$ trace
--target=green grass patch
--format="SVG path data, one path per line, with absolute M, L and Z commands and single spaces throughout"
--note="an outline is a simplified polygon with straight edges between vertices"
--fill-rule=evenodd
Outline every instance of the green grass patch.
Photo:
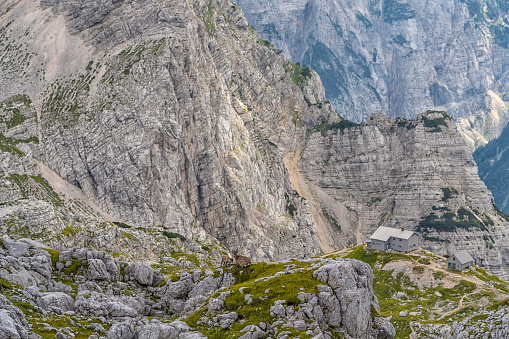
M 170 239 L 179 239 L 184 242 L 187 239 L 184 236 L 177 233 L 170 232 L 166 231 L 164 231 L 162 232 L 164 236 Z
M 446 210 L 441 216 L 434 213 L 429 214 L 421 220 L 416 228 L 416 231 L 422 234 L 425 239 L 428 233 L 433 230 L 440 232 L 455 232 L 458 228 L 463 229 L 469 229 L 476 228 L 484 231 L 488 230 L 486 225 L 481 221 L 472 213 L 464 207 L 460 207 L 456 212 Z
M 70 226 L 66 226 L 62 231 L 62 236 L 63 234 L 66 238 L 67 237 L 74 235 L 78 233 L 82 230 L 81 227 L 75 227 L 68 225 Z
M 64 273 L 68 275 L 75 275 L 77 274 L 79 269 L 82 267 L 82 263 L 81 262 L 76 260 L 72 260 L 72 264 L 64 269 L 63 270 Z
M 175 253 L 171 253 L 171 257 L 177 260 L 184 259 L 196 267 L 200 267 L 200 263 L 196 254 L 192 254 L 180 252 L 173 252 Z
M 121 222 L 117 222 L 113 221 L 112 223 L 119 227 L 126 229 L 132 228 L 132 226 L 126 224 Z
M 51 249 L 44 248 L 51 256 L 51 260 L 54 267 L 59 261 L 59 259 L 60 251 Z
M 201 317 L 205 316 L 206 308 L 199 310 L 184 320 L 191 326 L 197 329 L 209 338 L 232 338 L 240 336 L 240 330 L 251 324 L 257 325 L 261 322 L 271 322 L 275 320 L 270 315 L 270 308 L 276 300 L 286 300 L 286 306 L 298 307 L 301 302 L 297 296 L 299 292 L 318 293 L 317 286 L 323 283 L 313 278 L 313 271 L 307 271 L 290 274 L 285 274 L 267 281 L 260 281 L 254 282 L 255 279 L 272 275 L 283 270 L 285 265 L 294 264 L 299 267 L 306 267 L 310 264 L 295 261 L 290 263 L 270 265 L 263 263 L 258 264 L 242 269 L 233 268 L 225 270 L 234 273 L 237 283 L 232 288 L 232 292 L 225 298 L 225 310 L 237 312 L 242 323 L 237 321 L 226 331 L 197 324 Z M 252 294 L 253 302 L 248 305 L 245 299 L 245 294 Z M 309 338 L 305 334 L 294 331 L 295 336 L 300 335 L 301 338 Z M 243 293 L 238 290 L 243 287 Z M 269 294 L 264 292 L 270 290 Z M 285 331 L 290 329 L 284 328 Z
M 335 131 L 339 130 L 342 132 L 346 129 L 347 129 L 359 126 L 359 124 L 344 119 L 340 121 L 332 124 L 325 122 L 321 124 L 313 126 L 313 132 L 320 132 L 322 136 L 326 136 L 328 131 L 333 130 L 331 131 Z
M 386 264 L 392 261 L 398 260 L 402 260 L 413 261 L 411 257 L 407 255 L 398 253 L 381 251 L 370 249 L 366 249 L 363 244 L 356 247 L 347 255 L 344 257 L 347 258 L 356 259 L 364 262 L 368 264 L 373 268 L 378 264 L 383 268 Z
M 7 289 L 11 290 L 12 288 L 12 284 L 8 281 L 1 278 L 0 279 L 0 290 Z
M 293 83 L 297 86 L 302 90 L 307 80 L 311 78 L 311 70 L 309 67 L 303 66 L 298 62 L 295 64 L 288 60 L 287 63 L 283 65 L 285 71 L 289 73 Z

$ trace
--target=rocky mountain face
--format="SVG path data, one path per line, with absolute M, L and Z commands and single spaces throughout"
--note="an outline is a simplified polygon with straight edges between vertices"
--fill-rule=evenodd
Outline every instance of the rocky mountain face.
M 342 336 L 348 338 L 394 338 L 396 330 L 388 320 L 381 318 L 377 300 L 373 293 L 373 273 L 369 265 L 355 260 L 341 259 L 315 259 L 302 262 L 297 261 L 256 265 L 240 272 L 236 269 L 196 270 L 165 280 L 159 269 L 155 271 L 145 264 L 118 262 L 107 253 L 74 248 L 58 251 L 41 248 L 36 242 L 27 239 L 19 242 L 3 240 L 0 250 L 0 281 L 2 288 L 0 299 L 0 335 L 4 338 L 39 338 L 53 336 L 57 338 L 98 338 L 123 339 L 146 338 L 205 338 L 219 335 L 238 338 L 291 338 L 297 335 L 316 339 Z
M 2 17 L 3 64 L 2 73 L 4 156 L 21 162 L 42 163 L 51 170 L 6 166 L 5 179 L 13 183 L 11 172 L 22 177 L 21 190 L 29 197 L 31 192 L 24 188 L 39 171 L 54 173 L 55 180 L 70 184 L 97 207 L 103 220 L 111 220 L 147 230 L 156 228 L 202 242 L 210 235 L 230 248 L 238 247 L 255 258 L 274 258 L 310 256 L 319 253 L 318 240 L 307 204 L 293 193 L 282 155 L 304 141 L 306 127 L 330 118 L 339 119 L 328 103 L 317 105 L 323 98 L 323 89 L 315 73 L 310 72 L 295 86 L 290 76 L 302 70 L 262 44 L 256 32 L 250 29 L 239 8 L 228 2 L 112 2 L 102 3 L 74 1 L 5 2 Z M 49 186 L 60 186 L 47 175 Z M 65 184 L 63 194 L 68 194 Z
M 327 96 L 341 116 L 357 122 L 365 120 L 372 112 L 381 111 L 390 117 L 414 118 L 418 114 L 430 109 L 446 110 L 457 121 L 472 149 L 499 135 L 509 119 L 508 100 L 509 31 L 508 6 L 506 0 L 436 0 L 424 2 L 401 0 L 364 0 L 358 1 L 336 0 L 300 0 L 291 2 L 278 0 L 239 0 L 238 4 L 242 7 L 249 21 L 258 31 L 262 37 L 282 50 L 294 62 L 299 62 L 316 70 L 324 84 Z
M 505 213 L 509 213 L 508 178 L 507 170 L 508 166 L 508 158 L 506 153 L 509 143 L 509 130 L 506 126 L 499 138 L 492 140 L 486 145 L 477 149 L 474 153 L 473 156 L 479 168 L 479 175 L 493 194 L 494 200 L 497 206 Z
M 339 243 L 345 247 L 362 243 L 380 225 L 405 228 L 417 231 L 421 238 L 421 245 L 437 253 L 448 254 L 457 249 L 467 249 L 479 259 L 484 259 L 488 268 L 507 278 L 507 255 L 509 248 L 506 239 L 508 230 L 504 215 L 496 212 L 491 194 L 478 176 L 475 163 L 452 118 L 443 112 L 430 111 L 418 116 L 416 120 L 389 119 L 380 113 L 370 116 L 366 122 L 358 126 L 337 123 L 317 125 L 311 133 L 308 142 L 304 148 L 292 155 L 295 173 L 292 179 L 297 191 L 310 202 L 311 212 L 315 218 L 323 247 L 329 252 Z
M 0 75 L 2 79 L 0 156 L 1 180 L 0 230 L 14 239 L 32 237 L 54 248 L 85 247 L 104 250 L 123 260 L 145 260 L 168 273 L 215 263 L 220 253 L 237 248 L 255 260 L 307 257 L 366 241 L 379 224 L 418 230 L 426 247 L 444 254 L 458 248 L 467 248 L 503 277 L 507 275 L 507 247 L 502 238 L 508 233 L 505 221 L 493 208 L 491 194 L 478 178 L 474 162 L 450 117 L 442 112 L 428 112 L 412 120 L 391 120 L 378 113 L 361 126 L 339 117 L 325 97 L 324 89 L 315 71 L 286 60 L 280 51 L 260 39 L 236 4 L 220 0 L 209 2 L 89 2 L 45 0 L 38 4 L 28 0 L 4 3 Z

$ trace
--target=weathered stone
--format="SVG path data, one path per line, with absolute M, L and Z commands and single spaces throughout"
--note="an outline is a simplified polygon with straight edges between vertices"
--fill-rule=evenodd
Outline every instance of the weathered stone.
M 88 259 L 88 267 L 86 272 L 87 278 L 87 279 L 94 280 L 104 280 L 109 281 L 111 278 L 110 274 L 109 274 L 105 264 L 104 263 L 101 259 Z
M 129 321 L 124 322 L 115 324 L 112 325 L 108 332 L 108 339 L 134 339 L 135 337 L 135 333 L 133 324 Z
M 3 239 L 3 244 L 6 248 L 9 254 L 10 255 L 14 257 L 24 257 L 29 256 L 29 245 L 25 243 L 21 242 L 18 242 L 7 239 Z
M 23 313 L 8 300 L 7 298 L 0 294 L 0 338 L 13 338 L 28 339 L 29 335 L 29 331 L 28 324 Z
M 141 285 L 150 286 L 152 285 L 154 277 L 153 278 L 154 271 L 152 268 L 144 264 L 138 263 L 131 263 L 126 269 L 127 274 L 128 274 L 136 281 Z
M 44 309 L 47 310 L 52 307 L 62 310 L 63 312 L 72 311 L 74 310 L 74 304 L 75 302 L 73 298 L 64 293 L 60 292 L 48 292 L 46 293 L 42 293 L 37 300 L 37 304 Z

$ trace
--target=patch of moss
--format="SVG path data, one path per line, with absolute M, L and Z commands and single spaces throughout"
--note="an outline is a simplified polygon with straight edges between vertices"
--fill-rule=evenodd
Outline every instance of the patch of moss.
M 177 233 L 170 232 L 166 231 L 164 231 L 162 232 L 164 236 L 170 239 L 179 239 L 184 242 L 187 239 L 184 236 Z
M 422 219 L 416 228 L 416 231 L 422 234 L 424 239 L 426 239 L 428 233 L 433 230 L 440 232 L 455 232 L 458 228 L 465 229 L 477 228 L 484 231 L 487 231 L 487 226 L 472 213 L 464 207 L 460 207 L 456 213 L 447 209 L 442 215 L 439 215 L 432 213 Z
M 72 260 L 72 264 L 64 269 L 63 270 L 64 273 L 70 275 L 75 275 L 77 274 L 79 269 L 82 267 L 82 263 L 81 262 L 76 260 Z
M 448 187 L 444 188 L 441 188 L 442 192 L 443 192 L 443 196 L 441 200 L 441 201 L 446 202 L 454 195 L 458 195 L 458 191 L 453 187 Z
M 54 267 L 59 261 L 59 259 L 60 251 L 51 249 L 44 248 L 51 256 L 51 260 Z
M 180 252 L 173 252 L 175 253 L 171 253 L 171 257 L 177 260 L 182 259 L 182 258 L 186 260 L 190 263 L 196 267 L 200 267 L 200 263 L 196 254 L 192 254 Z
M 382 268 L 388 263 L 392 261 L 403 260 L 407 260 L 412 261 L 413 259 L 406 255 L 398 253 L 393 252 L 389 252 L 366 249 L 364 245 L 360 245 L 356 247 L 347 255 L 344 257 L 347 258 L 356 259 L 368 263 L 373 268 L 376 264 L 381 265 Z
M 0 122 L 5 123 L 8 129 L 15 127 L 22 124 L 27 118 L 20 112 L 19 107 L 30 108 L 32 102 L 27 94 L 19 94 L 10 97 L 0 102 L 0 108 L 6 115 L 0 117 Z
M 116 221 L 112 222 L 114 224 L 118 226 L 119 227 L 127 229 L 132 228 L 132 226 L 126 224 L 121 222 L 114 222 Z
M 305 84 L 306 84 L 306 80 L 311 78 L 311 70 L 309 67 L 303 66 L 298 62 L 295 64 L 290 61 L 287 61 L 287 63 L 283 65 L 285 71 L 289 73 L 293 83 L 297 86 L 298 86 L 302 91 Z
M 236 278 L 243 282 L 235 284 L 231 289 L 232 292 L 225 298 L 225 309 L 228 311 L 234 311 L 238 313 L 241 321 L 235 323 L 227 330 L 223 331 L 219 329 L 197 324 L 201 317 L 205 316 L 206 308 L 199 310 L 184 320 L 191 326 L 197 329 L 209 338 L 231 338 L 240 336 L 240 330 L 246 326 L 252 324 L 259 324 L 259 322 L 273 322 L 274 320 L 270 315 L 270 308 L 276 300 L 286 300 L 286 306 L 294 305 L 296 308 L 301 302 L 297 296 L 299 292 L 318 293 L 317 286 L 322 283 L 313 277 L 313 271 L 306 271 L 290 274 L 286 274 L 267 280 L 262 280 L 254 281 L 262 277 L 271 276 L 278 272 L 284 270 L 285 264 L 268 265 L 264 263 L 260 263 L 241 270 L 234 268 L 230 269 L 229 272 L 236 271 Z M 308 267 L 308 263 L 290 262 L 300 268 Z M 246 294 L 251 294 L 253 299 L 252 303 L 248 304 L 245 299 Z M 294 332 L 295 336 L 299 336 L 306 339 L 308 336 L 300 332 Z M 266 289 L 271 291 L 265 294 Z M 284 330 L 292 331 L 290 329 L 284 328 Z M 239 289 L 244 290 L 241 293 Z
M 332 130 L 334 131 L 339 130 L 342 132 L 346 129 L 347 129 L 359 126 L 359 124 L 344 119 L 340 121 L 332 124 L 325 122 L 321 124 L 313 126 L 313 132 L 320 132 L 322 136 L 326 136 L 328 131 Z
M 12 289 L 12 284 L 8 281 L 1 278 L 0 279 L 0 290 L 7 289 Z
M 62 235 L 66 236 L 64 237 L 70 237 L 68 236 L 74 235 L 78 233 L 82 230 L 81 227 L 75 227 L 68 225 L 70 226 L 66 226 L 62 231 Z
M 431 119 L 430 119 L 425 115 L 422 116 L 422 120 L 426 128 L 431 128 L 433 129 L 429 132 L 441 132 L 441 126 L 447 127 L 447 123 L 446 121 L 450 120 L 454 120 L 448 114 L 444 112 L 434 111 L 429 111 L 426 113 L 438 113 L 442 114 L 442 117 Z

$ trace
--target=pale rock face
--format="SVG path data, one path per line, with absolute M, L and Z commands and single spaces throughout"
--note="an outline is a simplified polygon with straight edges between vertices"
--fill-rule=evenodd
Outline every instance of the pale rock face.
M 412 230 L 417 230 L 422 246 L 438 253 L 449 254 L 458 249 L 467 249 L 477 258 L 483 258 L 485 266 L 507 278 L 506 254 L 509 248 L 502 234 L 508 235 L 507 223 L 494 211 L 492 195 L 478 176 L 475 163 L 466 145 L 458 134 L 456 126 L 450 117 L 440 112 L 429 112 L 418 116 L 415 121 L 391 120 L 380 114 L 374 114 L 364 123 L 359 126 L 342 129 L 333 129 L 312 133 L 306 146 L 300 154 L 299 175 L 294 183 L 300 187 L 300 193 L 309 200 L 314 199 L 310 206 L 315 219 L 323 221 L 317 224 L 319 233 L 328 235 L 322 243 L 322 247 L 335 248 L 339 245 L 350 246 L 365 242 L 378 226 L 402 227 Z M 476 227 L 437 231 L 418 227 L 422 220 L 431 214 L 441 215 L 446 210 L 457 212 L 462 205 L 485 222 L 483 228 Z M 489 215 L 495 222 L 491 226 L 484 215 Z M 488 243 L 485 238 L 490 236 L 494 239 Z M 445 196 L 447 190 L 451 192 L 451 196 Z
M 208 6 L 202 1 L 160 2 L 92 2 L 43 0 L 40 7 L 27 0 L 6 15 L 6 20 L 23 16 L 26 20 L 20 21 L 28 37 L 17 35 L 18 27 L 7 38 L 29 46 L 33 54 L 33 62 L 39 63 L 46 74 L 28 74 L 24 87 L 8 79 L 13 84 L 4 96 L 9 98 L 19 93 L 28 93 L 33 102 L 26 109 L 38 117 L 31 120 L 31 129 L 40 140 L 33 148 L 33 154 L 60 177 L 74 185 L 106 215 L 131 225 L 148 229 L 158 226 L 189 238 L 212 236 L 231 249 L 240 248 L 253 259 L 300 257 L 317 254 L 320 249 L 307 203 L 294 195 L 281 153 L 301 142 L 293 137 L 306 135 L 298 122 L 300 114 L 323 120 L 320 116 L 336 116 L 329 104 L 323 111 L 307 105 L 302 93 L 307 92 L 310 104 L 324 100 L 319 78 L 312 74 L 302 90 L 292 84 L 290 76 L 283 66 L 285 59 L 258 43 L 258 36 L 248 28 L 247 22 L 239 9 L 224 1 L 215 1 Z M 57 41 L 67 44 L 65 50 L 81 50 L 79 56 L 68 52 L 54 52 L 62 47 L 54 44 L 55 31 L 62 38 Z M 203 23 L 209 14 L 213 17 L 212 28 Z M 51 59 L 41 61 L 40 54 L 51 54 Z M 117 21 L 118 16 L 126 19 L 125 25 Z M 18 135 L 10 131 L 9 138 Z
M 74 301 L 71 297 L 64 293 L 60 292 L 48 292 L 43 294 L 38 298 L 37 302 L 39 306 L 46 310 L 50 308 L 58 308 L 65 312 L 70 311 L 74 311 Z
M 398 117 L 414 118 L 418 114 L 430 109 L 446 110 L 459 122 L 463 133 L 473 149 L 499 134 L 509 120 L 507 99 L 504 95 L 508 88 L 507 69 L 509 62 L 509 50 L 494 43 L 501 38 L 491 36 L 487 23 L 476 19 L 469 10 L 467 2 L 459 0 L 438 0 L 423 2 L 403 0 L 394 1 L 304 0 L 293 1 L 271 0 L 238 0 L 248 20 L 258 31 L 262 37 L 284 51 L 291 60 L 311 67 L 317 71 L 324 83 L 327 97 L 342 116 L 358 122 L 364 120 L 375 111 L 382 111 L 391 118 Z M 508 13 L 497 10 L 497 16 L 504 17 Z M 498 22 L 498 17 L 488 19 L 493 21 Z M 478 2 L 486 5 L 485 1 Z
M 27 339 L 29 336 L 28 328 L 28 324 L 23 313 L 16 307 L 4 296 L 0 294 L 0 336 L 3 338 Z
M 339 262 L 332 262 L 321 267 L 313 273 L 313 277 L 330 285 L 325 287 L 331 291 L 321 291 L 319 295 L 319 300 L 328 299 L 327 295 L 333 296 L 337 301 L 338 308 L 331 308 L 331 304 L 328 300 L 324 305 L 327 305 L 329 313 L 341 313 L 341 318 L 336 320 L 347 328 L 349 335 L 355 338 L 367 338 L 371 336 L 372 327 L 371 306 L 375 299 L 372 291 L 373 277 L 373 273 L 369 266 L 353 260 L 342 260 Z

